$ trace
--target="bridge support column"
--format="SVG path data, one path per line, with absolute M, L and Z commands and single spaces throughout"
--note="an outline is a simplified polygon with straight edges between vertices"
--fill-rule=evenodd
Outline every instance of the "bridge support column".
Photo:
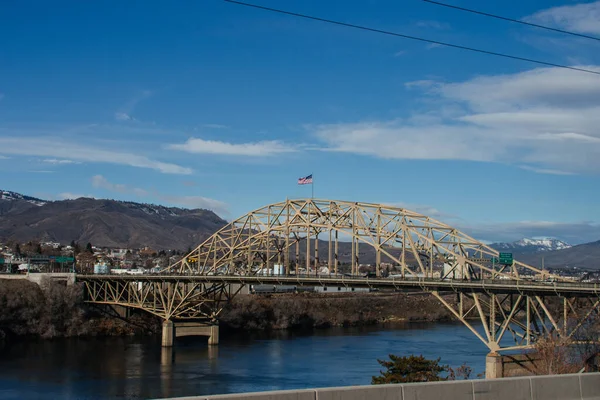
M 172 321 L 168 320 L 167 320 L 163 322 L 162 335 L 162 346 L 165 347 L 172 347 L 173 345 L 174 333 L 174 326 Z
M 218 345 L 219 343 L 219 326 L 217 325 L 211 325 L 210 328 L 210 335 L 208 341 L 208 345 Z
M 486 363 L 485 378 L 490 379 L 503 378 L 503 367 L 502 356 L 494 352 L 492 352 L 486 355 Z
M 219 345 L 219 326 L 200 322 L 177 322 L 175 325 L 175 337 L 192 336 L 203 336 L 208 337 L 208 345 Z

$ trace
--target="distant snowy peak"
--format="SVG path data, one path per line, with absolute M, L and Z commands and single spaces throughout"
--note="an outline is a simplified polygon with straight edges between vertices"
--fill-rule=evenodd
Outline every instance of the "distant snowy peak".
M 572 246 L 567 243 L 557 239 L 548 238 L 538 239 L 531 239 L 525 238 L 513 243 L 516 245 L 521 246 L 536 246 L 542 248 L 546 248 L 549 250 L 557 250 L 566 249 Z
M 490 246 L 498 250 L 512 250 L 520 252 L 525 252 L 529 253 L 550 251 L 566 249 L 572 247 L 568 243 L 554 238 L 538 238 L 540 239 L 523 238 L 523 239 L 510 243 L 495 243 Z
M 0 190 L 0 199 L 5 200 L 13 201 L 20 200 L 26 201 L 37 206 L 42 206 L 48 203 L 47 201 L 32 197 L 20 194 L 12 191 Z

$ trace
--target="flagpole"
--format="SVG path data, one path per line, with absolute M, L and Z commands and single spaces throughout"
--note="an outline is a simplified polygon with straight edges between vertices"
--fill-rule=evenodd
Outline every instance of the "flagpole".
M 314 175 L 311 173 L 312 178 L 311 183 L 311 199 L 314 199 Z

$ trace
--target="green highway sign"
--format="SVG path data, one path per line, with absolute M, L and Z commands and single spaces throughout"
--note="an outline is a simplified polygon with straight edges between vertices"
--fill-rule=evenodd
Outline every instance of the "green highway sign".
M 72 257 L 56 257 L 54 261 L 58 263 L 70 263 L 74 262 L 74 258 Z
M 2 258 L 0 258 L 0 264 L 4 264 L 5 260 Z
M 498 263 L 501 264 L 508 265 L 512 265 L 514 261 L 512 253 L 499 253 Z

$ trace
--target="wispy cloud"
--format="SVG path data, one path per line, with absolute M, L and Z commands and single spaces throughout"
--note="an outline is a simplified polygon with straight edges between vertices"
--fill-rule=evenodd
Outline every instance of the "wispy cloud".
M 192 169 L 175 164 L 154 160 L 142 155 L 104 147 L 98 144 L 95 145 L 90 143 L 84 145 L 60 138 L 43 137 L 0 137 L 0 148 L 4 154 L 21 155 L 44 157 L 56 157 L 90 163 L 103 163 L 123 165 L 134 167 L 151 169 L 168 174 L 192 174 Z
M 450 220 L 455 220 L 460 218 L 453 214 L 447 213 L 440 210 L 438 208 L 427 205 L 419 204 L 415 204 L 403 202 L 384 203 L 385 202 L 381 204 L 385 204 L 394 207 L 402 208 L 406 210 L 415 212 L 423 215 L 429 217 L 440 220 L 440 222 L 449 223 Z
M 204 124 L 202 125 L 204 128 L 213 129 L 228 129 L 229 127 L 230 126 L 219 124 Z
M 43 159 L 42 162 L 55 165 L 61 165 L 76 164 L 80 164 L 82 163 L 73 160 L 65 159 Z
M 110 182 L 108 179 L 101 175 L 96 175 L 91 178 L 92 187 L 106 190 L 112 192 L 123 194 L 131 194 L 137 197 L 145 199 L 150 198 L 155 198 L 174 206 L 189 208 L 197 208 L 208 209 L 220 214 L 228 214 L 228 208 L 227 204 L 221 201 L 201 196 L 179 196 L 170 194 L 166 194 L 155 191 L 150 191 L 145 189 L 124 184 Z
M 441 30 L 446 30 L 450 29 L 450 24 L 447 23 L 434 20 L 421 20 L 423 21 L 418 21 L 415 25 L 418 27 L 423 28 Z
M 229 214 L 229 208 L 227 204 L 221 201 L 201 196 L 180 196 L 159 194 L 158 197 L 162 200 L 174 205 L 189 208 L 198 208 L 211 210 L 218 214 L 223 215 Z
M 554 27 L 585 34 L 596 34 L 600 35 L 600 0 L 594 2 L 563 6 L 546 9 L 529 16 L 523 18 L 524 21 Z
M 123 184 L 116 184 L 109 182 L 106 178 L 101 175 L 96 175 L 92 177 L 92 186 L 95 188 L 99 188 L 114 192 L 123 193 L 131 193 L 141 197 L 148 195 L 147 191 L 141 188 L 133 187 Z
M 484 76 L 458 83 L 450 83 L 428 80 L 407 83 L 407 88 L 422 91 L 423 104 L 429 105 L 429 109 L 408 117 L 379 121 L 365 121 L 318 125 L 310 128 L 315 136 L 324 143 L 326 150 L 366 155 L 386 159 L 430 159 L 512 163 L 540 173 L 568 174 L 600 172 L 600 133 L 597 128 L 600 124 L 600 80 L 593 76 L 557 68 L 540 68 L 520 73 L 494 76 Z M 590 69 L 600 71 L 599 66 L 585 66 Z
M 115 119 L 118 121 L 131 121 L 135 119 L 128 114 L 124 112 L 116 112 L 115 115 Z
M 79 194 L 67 192 L 62 192 L 64 193 L 59 193 L 56 197 L 60 200 L 72 200 L 84 197 L 87 198 L 94 198 L 94 196 L 90 195 Z
M 136 95 L 132 98 L 119 109 L 115 114 L 115 119 L 118 121 L 137 121 L 132 115 L 135 108 L 141 101 L 146 99 L 152 96 L 153 92 L 149 90 L 143 90 Z
M 559 170 L 549 169 L 539 168 L 528 166 L 520 166 L 521 169 L 534 172 L 537 173 L 555 175 L 573 175 L 573 173 Z
M 235 144 L 226 142 L 200 139 L 201 138 L 190 138 L 185 143 L 179 144 L 171 144 L 167 146 L 168 149 L 200 154 L 230 155 L 254 157 L 271 156 L 297 151 L 294 147 L 277 140 Z
M 11 158 L 3 155 L 0 155 L 0 160 L 7 160 Z

